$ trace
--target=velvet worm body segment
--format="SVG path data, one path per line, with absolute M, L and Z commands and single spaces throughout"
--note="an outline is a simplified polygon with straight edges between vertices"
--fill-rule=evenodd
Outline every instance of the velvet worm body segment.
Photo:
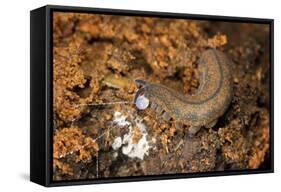
M 233 91 L 233 83 L 231 71 L 231 62 L 223 52 L 213 49 L 209 49 L 202 53 L 202 55 L 199 60 L 198 65 L 200 85 L 197 92 L 192 95 L 185 95 L 161 84 L 152 83 L 141 80 L 136 80 L 136 83 L 141 86 L 137 92 L 134 101 L 137 107 L 139 106 L 148 106 L 147 102 L 149 102 L 149 106 L 156 110 L 156 112 L 161 114 L 164 120 L 174 119 L 177 123 L 181 123 L 197 129 L 203 126 L 208 127 L 213 127 L 216 123 L 218 118 L 224 114 L 231 102 Z M 147 107 L 141 107 L 142 110 Z M 145 101 L 146 103 L 139 103 Z

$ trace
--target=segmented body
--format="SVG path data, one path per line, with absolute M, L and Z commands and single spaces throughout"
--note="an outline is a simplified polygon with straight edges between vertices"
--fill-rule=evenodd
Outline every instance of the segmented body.
M 227 58 L 225 54 L 220 51 L 213 49 L 211 49 L 204 52 L 199 60 L 198 67 L 200 78 L 200 85 L 196 94 L 190 95 L 185 95 L 163 85 L 140 80 L 136 80 L 137 83 L 141 85 L 141 87 L 138 91 L 135 98 L 135 103 L 138 104 L 141 102 L 149 101 L 150 106 L 163 115 L 164 119 L 169 119 L 171 118 L 178 122 L 188 125 L 192 127 L 213 126 L 218 118 L 224 114 L 228 107 L 232 99 L 232 94 L 233 90 L 231 68 L 231 61 Z M 141 106 L 147 106 L 145 104 Z

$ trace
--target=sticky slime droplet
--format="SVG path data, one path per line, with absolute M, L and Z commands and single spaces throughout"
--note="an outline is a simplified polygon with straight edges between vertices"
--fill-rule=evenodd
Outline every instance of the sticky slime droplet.
M 149 105 L 149 101 L 148 98 L 147 98 L 143 95 L 139 95 L 141 96 L 138 96 L 135 103 L 137 108 L 141 110 L 142 110 L 146 109 Z

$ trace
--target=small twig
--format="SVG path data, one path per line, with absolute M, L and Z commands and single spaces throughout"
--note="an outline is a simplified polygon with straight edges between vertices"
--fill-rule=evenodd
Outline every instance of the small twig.
M 118 101 L 114 102 L 102 103 L 97 103 L 83 104 L 79 104 L 75 105 L 75 107 L 82 106 L 98 106 L 109 105 L 124 104 L 133 104 L 133 102 L 129 101 Z

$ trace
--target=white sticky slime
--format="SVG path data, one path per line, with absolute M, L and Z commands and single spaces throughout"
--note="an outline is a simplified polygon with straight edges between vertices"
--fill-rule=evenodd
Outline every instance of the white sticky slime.
M 145 124 L 143 122 L 139 120 L 135 120 L 134 122 L 130 122 L 126 120 L 126 116 L 122 115 L 123 114 L 118 111 L 114 113 L 114 120 L 113 120 L 117 125 L 121 127 L 128 126 L 129 130 L 129 132 L 123 136 L 123 140 L 121 137 L 116 137 L 112 145 L 113 150 L 117 150 L 122 147 L 122 153 L 127 156 L 131 158 L 138 158 L 142 160 L 143 160 L 144 156 L 149 154 L 149 150 L 150 148 L 149 142 L 147 139 L 148 134 L 146 128 L 147 128 Z M 133 143 L 133 138 L 134 132 L 136 128 L 139 128 L 141 133 L 141 137 L 138 141 L 137 143 Z M 134 128 L 132 124 L 136 125 Z

